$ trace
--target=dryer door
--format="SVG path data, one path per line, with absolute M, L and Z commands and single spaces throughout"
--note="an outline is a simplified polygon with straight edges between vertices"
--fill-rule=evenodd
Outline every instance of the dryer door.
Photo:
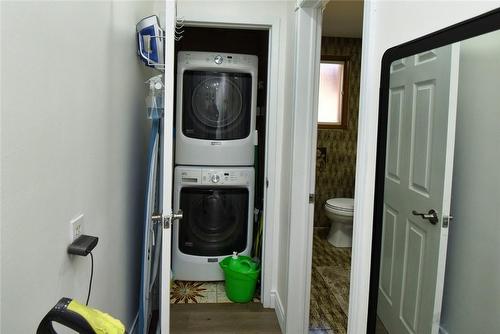
M 184 71 L 183 78 L 182 121 L 182 130 L 184 135 L 191 138 L 207 140 L 234 140 L 246 138 L 250 135 L 251 127 L 251 109 L 252 77 L 247 73 L 242 73 L 195 71 Z

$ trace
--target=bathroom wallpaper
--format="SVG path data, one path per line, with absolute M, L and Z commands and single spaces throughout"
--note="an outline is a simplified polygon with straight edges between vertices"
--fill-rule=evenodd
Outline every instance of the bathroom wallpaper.
M 314 227 L 328 227 L 330 223 L 324 212 L 323 206 L 327 199 L 338 197 L 354 197 L 356 149 L 358 113 L 359 105 L 361 52 L 361 39 L 353 38 L 322 37 L 321 49 L 322 55 L 346 56 L 350 57 L 347 129 L 318 129 L 317 147 L 315 204 Z

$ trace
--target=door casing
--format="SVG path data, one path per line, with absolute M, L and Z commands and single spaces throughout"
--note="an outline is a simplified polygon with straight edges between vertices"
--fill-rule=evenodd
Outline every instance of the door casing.
M 280 61 L 279 49 L 280 43 L 280 24 L 279 19 L 272 17 L 256 17 L 245 20 L 241 17 L 213 16 L 207 17 L 202 14 L 195 16 L 183 17 L 185 26 L 191 26 L 213 28 L 248 29 L 265 30 L 269 31 L 269 50 L 267 100 L 266 109 L 273 112 L 268 112 L 266 126 L 265 180 L 269 180 L 269 185 L 264 188 L 264 219 L 263 244 L 262 286 L 261 290 L 262 303 L 264 307 L 275 308 L 275 302 L 277 281 L 278 247 L 277 236 L 279 227 L 277 223 L 280 213 L 280 190 L 282 164 L 281 151 L 281 134 L 284 128 L 279 121 L 282 117 L 283 110 L 279 107 L 278 94 L 278 85 L 279 69 L 277 65 Z

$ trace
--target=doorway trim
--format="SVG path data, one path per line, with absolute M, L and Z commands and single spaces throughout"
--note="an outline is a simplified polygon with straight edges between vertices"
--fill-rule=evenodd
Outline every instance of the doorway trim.
M 315 148 L 317 141 L 317 128 L 319 85 L 319 77 L 321 46 L 322 13 L 327 1 L 317 0 L 303 0 L 298 2 L 298 8 L 295 19 L 296 29 L 295 63 L 294 70 L 294 104 L 292 164 L 290 205 L 291 209 L 290 222 L 289 256 L 288 271 L 287 300 L 286 321 L 285 332 L 308 333 L 309 321 L 311 275 L 314 208 L 314 201 L 309 201 L 312 195 L 314 198 L 315 184 Z
M 280 19 L 275 17 L 255 17 L 246 19 L 239 16 L 233 17 L 225 15 L 209 15 L 197 14 L 183 18 L 185 26 L 191 26 L 213 28 L 248 29 L 265 30 L 269 32 L 267 88 L 267 96 L 265 168 L 265 179 L 269 182 L 268 186 L 264 185 L 264 221 L 262 251 L 262 281 L 261 294 L 263 306 L 267 308 L 277 308 L 277 313 L 282 313 L 281 301 L 277 297 L 277 278 L 279 247 L 278 239 L 280 214 L 282 157 L 281 153 L 283 128 L 283 123 L 278 121 L 283 118 L 284 109 L 283 102 L 278 99 L 280 87 L 277 83 L 282 82 L 283 71 L 278 66 L 282 60 L 279 52 L 280 42 Z
M 302 125 L 293 129 L 294 146 L 293 153 L 294 158 L 292 164 L 290 238 L 288 281 L 288 304 L 286 320 L 286 328 L 291 328 L 295 332 L 308 333 L 311 273 L 313 220 L 314 204 L 309 204 L 308 195 L 314 193 L 315 156 L 317 108 L 311 97 L 304 93 L 319 80 L 319 55 L 307 54 L 303 49 L 300 60 L 302 65 L 317 61 L 318 75 L 309 68 L 304 77 L 295 77 L 295 84 L 304 87 L 304 91 L 295 90 L 296 96 L 294 115 L 294 123 Z M 356 170 L 355 203 L 356 210 L 354 214 L 348 321 L 348 334 L 365 333 L 367 320 L 371 251 L 371 241 L 373 210 L 373 199 L 375 176 L 376 145 L 373 139 L 376 135 L 377 114 L 366 113 L 368 98 L 360 94 Z M 297 31 L 309 29 L 310 35 L 297 32 L 297 49 L 304 47 L 308 39 L 312 49 L 316 38 L 321 36 L 321 9 L 328 1 L 321 0 L 299 0 L 298 4 L 303 15 L 301 24 L 297 21 Z M 365 1 L 363 11 L 363 32 L 360 92 L 368 91 L 368 81 L 363 73 L 371 71 L 368 62 L 364 61 L 375 48 L 374 42 L 369 42 L 370 28 L 374 19 L 373 2 Z M 310 163 L 303 163 L 307 159 L 311 159 Z M 298 102 L 304 109 L 298 108 Z M 301 52 L 296 50 L 296 56 Z M 320 45 L 316 48 L 320 51 Z

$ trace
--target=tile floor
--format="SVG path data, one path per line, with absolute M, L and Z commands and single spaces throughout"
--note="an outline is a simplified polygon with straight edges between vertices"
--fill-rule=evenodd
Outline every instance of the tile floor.
M 322 333 L 343 334 L 347 332 L 347 325 L 348 303 L 350 271 L 351 248 L 337 248 L 328 243 L 326 239 L 328 229 L 319 229 L 314 232 L 313 248 L 310 313 L 310 333 L 318 334 Z
M 224 285 L 224 281 L 212 282 L 179 281 L 175 281 L 172 283 L 170 299 L 172 304 L 187 303 L 233 303 L 226 296 Z M 253 302 L 260 302 L 260 291 L 257 288 Z

